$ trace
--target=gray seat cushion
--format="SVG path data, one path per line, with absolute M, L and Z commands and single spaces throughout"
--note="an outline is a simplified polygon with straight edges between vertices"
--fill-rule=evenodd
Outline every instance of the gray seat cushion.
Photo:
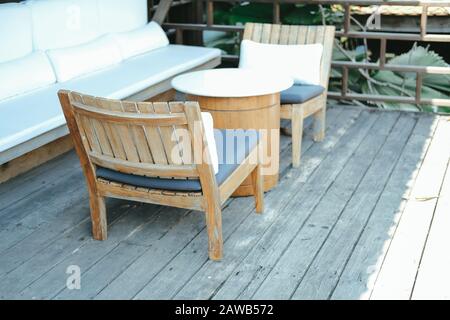
M 324 92 L 324 87 L 317 85 L 295 85 L 281 92 L 280 96 L 281 104 L 293 104 L 302 103 L 307 101 L 313 98 L 318 96 Z
M 223 130 L 215 129 L 215 137 L 219 163 L 219 170 L 216 176 L 217 183 L 220 185 L 226 180 L 250 153 L 257 144 L 259 137 L 257 130 Z M 107 180 L 145 188 L 178 191 L 201 191 L 201 185 L 199 179 L 171 179 L 154 177 L 148 177 L 124 173 L 106 168 L 98 167 L 96 171 L 97 176 Z

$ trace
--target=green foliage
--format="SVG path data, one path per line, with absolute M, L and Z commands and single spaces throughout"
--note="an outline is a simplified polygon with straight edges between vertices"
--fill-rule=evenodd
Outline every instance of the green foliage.
M 394 72 L 385 70 L 365 71 L 364 75 L 359 69 L 349 69 L 348 87 L 351 92 L 381 95 L 414 97 L 416 89 L 416 73 L 400 72 Z M 296 4 L 282 4 L 279 9 L 282 24 L 303 25 L 320 25 L 324 23 L 334 25 L 338 28 L 343 24 L 343 9 L 338 5 L 320 7 L 316 5 Z M 229 3 L 216 3 L 214 15 L 215 23 L 229 25 L 243 24 L 250 22 L 272 23 L 273 18 L 273 5 L 269 3 L 250 3 L 233 5 Z M 447 67 L 448 65 L 438 54 L 423 47 L 415 46 L 408 52 L 390 59 L 386 64 L 401 65 L 409 65 Z M 335 48 L 333 54 L 333 61 L 367 61 L 371 57 L 359 40 L 343 38 L 338 45 L 341 49 Z M 421 94 L 423 98 L 450 98 L 450 75 L 428 75 L 423 76 L 423 85 Z M 450 107 L 434 107 L 430 105 L 424 105 L 418 106 L 414 104 L 383 102 L 373 102 L 379 107 L 388 109 L 419 110 L 434 112 L 445 112 L 450 113 Z M 237 34 L 227 34 L 223 38 L 215 40 L 209 44 L 230 54 L 239 54 Z M 331 69 L 330 90 L 339 91 L 341 87 L 342 74 L 340 69 Z
M 370 85 L 366 82 L 362 87 L 362 92 L 367 93 L 385 95 L 397 95 L 414 97 L 416 89 L 416 73 L 408 72 L 394 72 L 386 70 L 380 70 L 372 73 L 372 77 L 377 83 Z M 410 65 L 425 66 L 446 67 L 448 66 L 442 58 L 434 52 L 420 46 L 415 46 L 408 52 L 393 58 L 386 64 L 399 65 Z M 450 76 L 446 75 L 438 75 L 428 74 L 423 77 L 421 94 L 422 98 L 446 99 L 450 97 Z M 420 106 L 404 103 L 383 102 L 378 104 L 381 108 L 391 109 L 414 110 L 420 110 L 432 112 L 446 112 L 448 108 L 437 107 L 430 105 L 422 105 Z
M 233 6 L 228 4 L 222 5 L 215 8 L 214 17 L 216 23 L 229 25 L 244 24 L 247 22 L 253 22 L 270 23 L 273 19 L 273 5 L 268 3 L 247 3 L 245 4 Z M 322 24 L 322 14 L 317 5 L 291 4 L 280 4 L 280 10 L 281 22 L 285 24 L 304 25 L 317 25 Z M 325 21 L 329 24 L 337 24 L 342 22 L 343 16 L 341 11 L 333 9 L 329 6 L 324 6 Z

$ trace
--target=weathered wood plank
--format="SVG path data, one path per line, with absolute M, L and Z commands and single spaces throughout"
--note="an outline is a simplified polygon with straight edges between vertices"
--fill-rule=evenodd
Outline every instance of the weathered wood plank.
M 71 174 L 79 167 L 79 162 L 75 152 L 70 152 L 62 155 L 11 180 L 6 183 L 0 183 L 0 217 L 1 215 L 1 211 L 9 206 L 18 202 L 35 192 L 40 191 L 56 183 L 61 179 L 66 178 L 66 175 Z
M 198 248 L 202 241 L 201 237 L 195 239 L 174 259 L 143 289 L 139 293 L 135 298 L 138 299 L 153 299 L 170 298 L 174 296 L 180 289 L 207 260 L 207 258 Z M 245 212 L 250 212 L 250 217 L 247 213 L 246 219 L 261 221 L 258 217 L 253 217 L 253 199 L 245 198 L 247 199 L 236 199 L 226 208 L 224 217 L 232 213 L 234 214 L 241 215 Z M 281 145 L 283 151 L 280 166 L 281 172 L 285 171 L 282 169 L 290 165 L 290 149 L 283 149 L 283 139 Z M 311 139 L 306 139 L 304 151 L 306 155 L 313 144 Z M 343 118 L 335 117 L 336 122 L 330 121 L 337 128 L 342 126 L 343 122 Z M 266 194 L 265 201 L 269 201 L 274 197 L 276 198 L 275 190 Z M 225 245 L 232 234 L 225 233 Z M 262 218 L 267 222 L 266 209 Z M 282 184 L 278 187 L 282 189 Z M 283 177 L 283 181 L 286 179 Z
M 167 218 L 161 219 L 163 215 L 163 207 L 159 206 L 137 203 L 132 203 L 121 206 L 124 213 L 122 217 L 115 223 L 111 224 L 109 236 L 107 241 L 95 241 L 87 234 L 88 241 L 73 251 L 69 252 L 68 256 L 29 285 L 17 295 L 22 299 L 49 299 L 55 296 L 65 288 L 65 280 L 67 276 L 65 272 L 68 266 L 73 265 L 79 266 L 83 275 L 87 274 L 91 268 L 118 246 L 119 243 L 127 240 L 140 230 L 147 228 L 149 232 L 146 235 L 149 242 L 158 238 L 166 232 L 175 223 L 176 219 L 181 214 L 181 210 L 176 211 Z M 82 288 L 80 294 L 88 293 Z
M 125 243 L 121 243 L 116 248 L 93 267 L 90 271 L 85 274 L 82 274 L 82 282 L 81 284 L 82 290 L 73 290 L 65 289 L 54 298 L 59 300 L 92 299 L 98 291 L 99 284 L 106 284 L 111 281 L 124 270 L 138 257 L 148 248 L 141 246 Z
M 304 195 L 305 199 L 295 200 L 283 209 L 288 213 L 280 222 L 269 229 L 255 249 L 247 256 L 242 265 L 237 271 L 241 277 L 245 276 L 245 268 L 252 264 L 259 266 L 255 276 L 242 287 L 237 297 L 244 299 L 255 297 L 265 298 L 268 292 L 273 290 L 273 298 L 289 298 L 295 289 L 302 274 L 313 259 L 323 240 L 322 236 L 328 233 L 339 213 L 351 196 L 353 191 L 376 155 L 378 150 L 384 142 L 387 134 L 397 118 L 392 113 L 392 118 L 386 121 L 378 120 L 371 129 L 380 133 L 376 136 L 367 136 L 347 162 L 342 170 L 337 176 L 330 187 L 324 191 L 312 185 L 310 192 Z M 233 286 L 234 278 L 239 281 L 239 277 L 233 277 L 228 280 L 229 284 L 222 287 L 223 294 L 234 291 L 226 289 Z M 283 263 L 277 263 L 281 255 Z M 270 272 L 274 265 L 276 265 L 274 271 Z M 290 245 L 292 240 L 295 244 Z M 280 268 L 282 264 L 285 268 Z
M 173 260 L 170 254 L 177 256 L 181 250 L 183 254 L 188 252 L 190 264 L 197 264 L 197 256 L 201 256 L 199 264 L 205 263 L 203 259 L 207 260 L 207 256 L 204 250 L 205 240 L 206 235 L 204 232 L 204 217 L 195 212 L 190 215 L 176 227 L 156 245 L 154 250 L 147 253 L 135 262 L 134 264 L 107 287 L 98 295 L 97 299 L 114 298 L 133 298 L 145 284 L 145 281 L 152 281 L 157 273 L 168 264 L 171 265 Z M 225 208 L 227 215 L 223 217 L 224 233 L 226 236 L 229 229 L 233 230 L 253 209 L 253 199 L 248 198 L 231 200 Z M 135 235 L 134 239 L 130 239 L 131 242 L 141 244 L 147 236 L 147 232 L 143 230 Z M 289 152 L 287 147 L 290 142 L 289 138 L 283 137 L 281 143 L 282 151 Z M 281 161 L 280 166 L 280 172 L 284 171 L 289 163 L 286 157 L 286 161 Z M 164 252 L 168 254 L 161 257 L 159 253 L 162 247 L 165 248 Z M 135 277 L 136 271 L 139 275 L 139 281 L 130 280 Z M 155 255 L 160 257 L 156 263 L 154 257 Z M 336 114 L 340 114 L 342 110 L 335 110 Z M 178 280 L 182 279 L 181 275 L 177 275 Z M 166 282 L 165 287 L 171 285 Z M 235 210 L 231 210 L 234 206 Z M 180 234 L 185 235 L 180 237 Z
M 191 242 L 193 238 L 200 238 L 196 245 L 198 245 L 194 253 L 201 253 L 203 258 L 208 259 L 206 251 L 204 249 L 206 241 L 205 224 L 205 217 L 197 212 L 186 212 L 184 219 L 182 219 L 166 234 L 155 243 L 148 243 L 148 234 L 151 230 L 142 229 L 126 241 L 131 244 L 148 245 L 153 246 L 147 251 L 126 270 L 115 279 L 99 293 L 96 299 L 116 299 L 121 298 L 128 299 L 134 297 L 145 285 L 149 281 L 168 263 Z M 236 227 L 245 216 L 240 210 L 239 214 L 234 215 L 227 212 L 227 215 L 223 217 L 223 223 L 224 233 L 226 234 L 228 230 Z M 248 199 L 249 206 L 252 199 Z M 237 200 L 231 200 L 231 204 Z M 192 262 L 195 259 L 190 257 Z M 172 210 L 170 207 L 166 210 Z M 246 211 L 250 212 L 250 208 Z
M 273 190 L 272 197 L 266 196 L 267 209 L 263 216 L 265 220 L 251 219 L 246 220 L 225 244 L 230 255 L 220 265 L 207 262 L 180 291 L 175 297 L 177 299 L 189 297 L 197 299 L 212 297 L 222 283 L 226 280 L 272 223 L 277 220 L 278 216 L 286 213 L 283 209 L 288 203 L 299 197 L 303 198 L 307 189 L 320 185 L 326 189 L 330 182 L 338 173 L 346 161 L 363 138 L 368 129 L 376 118 L 364 113 L 348 131 L 344 126 L 341 131 L 345 132 L 345 136 L 337 134 L 330 136 L 325 143 L 314 145 L 311 150 L 315 150 L 309 157 L 305 156 L 303 168 L 297 171 L 291 170 L 292 176 L 280 183 L 277 189 Z M 319 166 L 323 161 L 333 161 L 333 165 Z M 337 153 L 329 153 L 335 146 L 338 140 Z M 362 130 L 362 134 L 355 135 Z
M 429 299 L 450 300 L 450 256 L 448 253 L 448 245 L 450 242 L 450 234 L 448 230 L 450 225 L 450 161 L 447 166 L 447 170 L 436 207 L 432 223 L 418 273 L 413 292 L 412 299 Z
M 409 299 L 411 295 L 420 260 L 441 186 L 450 154 L 450 148 L 448 148 L 448 138 L 450 134 L 450 122 L 442 120 L 438 124 L 437 128 L 418 175 L 393 238 L 374 286 L 370 299 Z
M 326 241 L 309 267 L 292 297 L 294 299 L 328 299 L 335 287 L 341 273 L 375 206 L 415 124 L 415 120 L 409 117 L 401 117 L 392 130 L 386 134 L 386 141 L 352 195 L 328 236 Z M 386 121 L 387 117 L 383 115 L 382 120 Z
M 89 218 L 87 218 L 62 234 L 60 230 L 58 236 L 48 240 L 44 244 L 40 242 L 36 243 L 26 241 L 24 246 L 19 251 L 12 248 L 5 257 L 5 262 L 3 254 L 0 258 L 1 262 L 2 271 L 8 270 L 0 279 L 0 288 L 8 288 L 7 292 L 2 292 L 2 298 L 9 298 L 19 293 L 35 280 L 52 268 L 56 265 L 72 252 L 77 250 L 87 242 L 92 240 Z M 115 222 L 121 215 L 124 211 L 120 206 L 114 205 L 109 212 L 110 224 Z M 37 241 L 41 240 L 37 237 Z
M 415 127 L 389 180 L 360 239 L 355 247 L 347 264 L 332 295 L 331 299 L 368 299 L 372 291 L 374 283 L 391 240 L 395 229 L 413 184 L 430 142 L 435 129 L 434 116 L 420 116 Z

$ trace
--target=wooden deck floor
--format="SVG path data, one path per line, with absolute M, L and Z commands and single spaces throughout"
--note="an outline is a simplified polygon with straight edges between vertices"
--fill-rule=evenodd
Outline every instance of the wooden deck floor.
M 266 194 L 266 209 L 263 215 L 254 214 L 252 197 L 229 200 L 223 213 L 224 247 L 225 257 L 220 263 L 207 260 L 205 224 L 203 215 L 196 212 L 110 199 L 107 202 L 110 238 L 102 243 L 91 239 L 87 193 L 76 155 L 72 152 L 0 186 L 0 294 L 2 298 L 45 299 L 155 299 L 166 298 L 209 299 L 311 299 L 450 298 L 450 168 L 450 122 L 445 118 L 422 114 L 370 111 L 354 108 L 337 107 L 329 109 L 326 141 L 313 144 L 310 129 L 305 134 L 301 169 L 292 169 L 290 165 L 290 138 L 282 137 L 282 177 L 278 187 Z M 71 264 L 81 267 L 81 290 L 66 289 L 67 269 Z

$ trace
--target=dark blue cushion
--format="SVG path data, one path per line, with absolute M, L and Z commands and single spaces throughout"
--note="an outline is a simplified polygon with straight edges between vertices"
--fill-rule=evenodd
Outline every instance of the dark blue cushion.
M 324 92 L 324 87 L 317 85 L 295 85 L 281 92 L 280 96 L 281 104 L 293 104 L 302 103 L 307 101 L 313 98 L 318 96 Z
M 215 177 L 219 185 L 224 182 L 239 165 L 246 158 L 256 145 L 259 139 L 259 133 L 255 130 L 223 130 L 215 129 L 214 131 L 219 162 L 219 170 Z M 201 185 L 199 179 L 181 179 L 153 178 L 125 173 L 97 166 L 96 175 L 107 180 L 145 188 L 178 191 L 201 191 Z

